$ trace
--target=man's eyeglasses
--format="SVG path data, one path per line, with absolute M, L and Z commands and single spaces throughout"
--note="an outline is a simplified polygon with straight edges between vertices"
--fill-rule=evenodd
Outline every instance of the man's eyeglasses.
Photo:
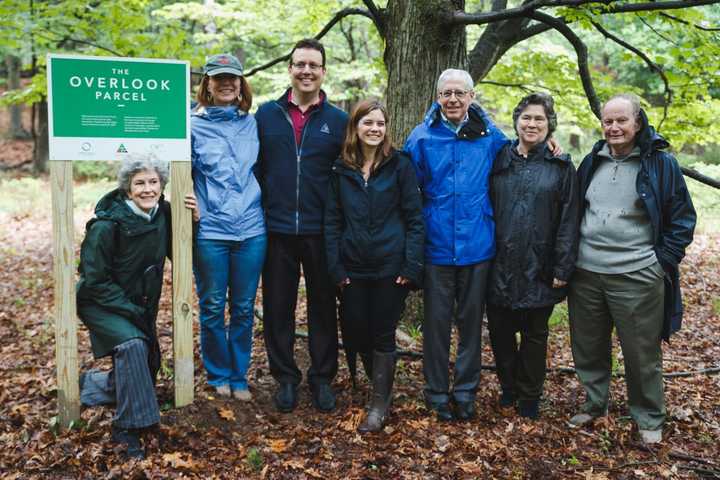
M 458 100 L 462 100 L 471 92 L 464 90 L 446 90 L 439 93 L 441 94 L 439 95 L 446 99 L 450 99 L 454 94 Z
M 315 72 L 323 68 L 323 66 L 315 63 L 295 62 L 291 63 L 292 67 L 299 71 L 305 70 L 306 67 L 310 69 L 310 71 Z

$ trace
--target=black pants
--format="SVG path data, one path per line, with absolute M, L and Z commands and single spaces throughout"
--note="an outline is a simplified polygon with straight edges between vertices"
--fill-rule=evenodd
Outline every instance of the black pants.
M 425 382 L 425 399 L 430 402 L 437 403 L 449 401 L 450 395 L 458 402 L 474 401 L 479 384 L 481 367 L 481 333 L 485 294 L 490 261 L 477 264 L 462 266 L 450 266 L 426 265 L 424 278 L 423 367 Z M 449 364 L 452 320 L 454 319 L 458 332 L 458 345 L 454 371 L 452 391 L 450 393 Z
M 269 233 L 262 283 L 264 320 L 263 330 L 271 374 L 278 382 L 300 384 L 302 377 L 294 358 L 295 316 L 301 265 L 305 281 L 307 301 L 308 339 L 311 364 L 307 373 L 309 384 L 331 383 L 337 372 L 338 343 L 336 309 L 334 290 L 328 272 L 322 235 L 292 235 Z
M 487 310 L 489 333 L 497 368 L 496 372 L 503 391 L 522 400 L 538 400 L 542 396 L 546 370 L 546 365 L 548 330 L 548 321 L 554 306 L 529 309 L 513 310 L 496 306 L 488 305 Z M 516 332 L 520 332 L 520 345 L 516 340 Z
M 403 311 L 408 288 L 395 283 L 396 276 L 388 278 L 373 280 L 351 279 L 351 283 L 343 288 L 341 296 L 341 307 L 343 312 L 341 323 L 344 345 L 352 351 L 359 352 L 367 352 L 376 351 L 388 353 L 394 352 L 396 348 L 395 332 L 397 324 Z

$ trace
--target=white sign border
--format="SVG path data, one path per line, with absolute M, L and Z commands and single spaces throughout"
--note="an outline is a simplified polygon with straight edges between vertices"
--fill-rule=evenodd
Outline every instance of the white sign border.
M 130 57 L 73 55 L 48 53 L 46 57 L 47 85 L 49 161 L 82 161 L 86 160 L 103 161 L 120 161 L 129 155 L 141 153 L 151 153 L 162 159 L 176 161 L 184 161 L 189 162 L 191 158 L 190 145 L 191 132 L 190 121 L 190 97 L 191 75 L 189 62 L 182 60 Z M 185 93 L 186 113 L 186 139 L 93 137 L 54 137 L 52 90 L 52 59 L 94 60 L 124 62 L 179 64 L 185 66 L 187 88 Z M 120 150 L 121 143 L 127 152 Z

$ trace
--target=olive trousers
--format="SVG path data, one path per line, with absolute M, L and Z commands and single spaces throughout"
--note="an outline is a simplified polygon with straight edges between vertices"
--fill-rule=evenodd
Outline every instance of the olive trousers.
M 608 405 L 612 363 L 611 356 L 611 339 L 613 327 L 616 329 L 624 359 L 629 412 L 641 430 L 656 430 L 662 427 L 666 415 L 663 387 L 661 337 L 663 321 L 664 297 L 664 272 L 658 263 L 637 271 L 619 274 L 603 274 L 577 269 L 570 282 L 568 301 L 572 352 L 578 377 L 586 392 L 586 401 L 581 411 L 596 416 L 605 415 Z

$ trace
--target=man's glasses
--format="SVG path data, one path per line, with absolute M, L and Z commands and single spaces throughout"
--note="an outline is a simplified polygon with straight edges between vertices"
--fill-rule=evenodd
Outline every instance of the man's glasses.
M 461 90 L 447 90 L 440 92 L 440 96 L 446 99 L 450 99 L 454 94 L 458 100 L 462 100 L 470 93 L 469 91 Z
M 305 70 L 306 67 L 310 69 L 310 71 L 315 72 L 323 68 L 323 66 L 315 63 L 295 62 L 291 63 L 292 67 L 297 70 L 301 70 L 299 71 Z

